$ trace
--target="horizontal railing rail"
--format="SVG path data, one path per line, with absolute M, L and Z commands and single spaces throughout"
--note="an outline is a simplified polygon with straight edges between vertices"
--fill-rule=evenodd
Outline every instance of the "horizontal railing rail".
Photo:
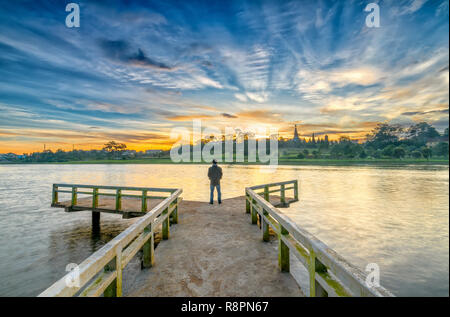
M 298 201 L 298 183 L 297 179 L 292 181 L 286 181 L 282 182 L 265 184 L 261 185 L 254 186 L 249 188 L 254 191 L 262 189 L 264 191 L 256 192 L 258 195 L 263 196 L 266 201 L 270 202 L 270 194 L 276 193 L 280 193 L 280 203 L 277 205 L 281 207 L 285 207 L 292 203 Z M 286 193 L 289 189 L 293 191 L 293 198 L 289 202 L 286 198 Z M 248 194 L 246 193 L 247 200 L 246 203 L 246 212 L 250 214 L 250 204 L 248 198 Z
M 69 187 L 88 188 L 92 188 L 94 187 L 100 189 L 118 189 L 134 191 L 138 191 L 145 190 L 157 192 L 173 192 L 177 190 L 177 189 L 168 188 L 164 188 L 142 187 L 133 187 L 119 186 L 97 185 L 75 184 L 54 184 L 54 186 L 61 187 Z
M 381 286 L 375 286 L 369 287 L 366 281 L 366 274 L 351 264 L 313 235 L 301 228 L 288 217 L 282 213 L 269 202 L 270 187 L 285 186 L 291 184 L 297 189 L 297 180 L 261 185 L 246 188 L 246 202 L 247 212 L 251 213 L 252 224 L 256 224 L 259 216 L 262 231 L 263 241 L 269 241 L 269 226 L 277 234 L 279 243 L 278 254 L 279 269 L 284 272 L 290 272 L 290 252 L 308 269 L 310 287 L 309 292 L 311 297 L 320 296 L 393 296 L 393 294 Z M 256 193 L 256 189 L 264 189 L 263 193 Z M 298 199 L 298 188 L 295 195 Z
M 138 187 L 109 186 L 76 184 L 53 184 L 52 193 L 52 207 L 61 207 L 59 200 L 59 193 L 71 193 L 71 207 L 77 206 L 78 200 L 78 195 L 80 194 L 92 196 L 92 209 L 98 208 L 99 201 L 99 197 L 106 196 L 115 197 L 115 211 L 121 211 L 122 207 L 122 197 L 140 198 L 141 202 L 141 211 L 146 213 L 149 199 L 164 199 L 168 196 L 154 195 L 148 195 L 152 192 L 159 193 L 167 193 L 172 194 L 178 189 L 164 188 Z M 139 192 L 139 194 L 126 194 L 125 191 L 132 192 Z M 105 190 L 114 191 L 114 193 L 108 192 L 102 192 L 99 190 Z
M 178 222 L 178 205 L 181 200 L 182 189 L 171 190 L 171 195 L 164 200 L 100 249 L 94 253 L 81 263 L 78 268 L 70 272 L 39 295 L 41 297 L 73 296 L 77 294 L 80 296 L 98 296 L 103 295 L 109 297 L 122 295 L 122 270 L 134 256 L 138 251 L 143 250 L 143 255 L 142 264 L 145 269 L 154 265 L 154 234 L 157 227 L 162 223 L 162 238 L 165 240 L 169 238 L 170 218 L 174 224 Z M 91 186 L 79 185 L 75 187 L 91 188 Z M 105 187 L 116 188 L 111 186 L 95 186 L 95 188 Z M 63 185 L 59 184 L 60 187 L 73 185 Z M 122 187 L 119 189 L 126 189 Z

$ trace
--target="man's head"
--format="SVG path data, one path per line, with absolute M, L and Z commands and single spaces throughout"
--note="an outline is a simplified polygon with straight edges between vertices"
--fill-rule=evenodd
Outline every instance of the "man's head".
M 212 162 L 214 165 L 217 165 L 217 163 L 216 159 L 213 159 Z

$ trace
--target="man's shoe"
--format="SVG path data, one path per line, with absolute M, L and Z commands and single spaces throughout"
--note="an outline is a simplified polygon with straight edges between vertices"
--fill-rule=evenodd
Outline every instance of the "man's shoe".
M 213 202 L 209 202 L 209 204 L 213 205 Z
M 220 204 L 223 202 L 219 201 L 217 202 Z

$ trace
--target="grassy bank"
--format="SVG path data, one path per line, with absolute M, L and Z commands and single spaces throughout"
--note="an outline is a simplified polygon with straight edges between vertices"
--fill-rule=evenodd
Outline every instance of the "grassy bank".
M 438 159 L 440 158 L 425 160 L 427 159 L 308 159 L 280 158 L 278 164 L 281 165 L 325 165 L 337 166 L 356 165 L 417 165 L 415 164 L 424 165 L 449 165 L 449 159 Z M 0 164 L 62 164 L 60 165 L 69 164 L 211 164 L 207 162 L 188 162 L 176 163 L 172 162 L 170 158 L 150 158 L 146 159 L 111 160 L 68 161 L 69 162 L 35 162 L 31 163 L 21 162 L 0 162 Z M 258 162 L 252 163 L 247 162 L 241 163 L 229 163 L 223 162 L 222 165 L 267 165 Z

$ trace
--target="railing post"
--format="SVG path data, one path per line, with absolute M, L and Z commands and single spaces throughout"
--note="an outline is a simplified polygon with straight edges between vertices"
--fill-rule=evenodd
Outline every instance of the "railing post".
M 52 195 L 52 205 L 57 204 L 58 202 L 58 186 L 54 185 L 53 184 Z
M 98 190 L 100 189 L 96 188 L 93 188 L 92 206 L 93 210 L 94 209 L 98 207 Z
M 289 255 L 290 257 L 289 251 L 290 253 L 289 248 L 284 242 L 281 236 L 285 236 L 289 234 L 289 233 L 280 223 L 280 232 L 278 237 L 279 241 L 278 256 L 279 267 L 282 273 L 283 272 L 289 272 L 290 270 L 290 260 Z
M 328 294 L 324 288 L 316 280 L 315 291 L 316 297 L 328 297 Z M 315 263 L 315 269 L 316 273 L 326 273 L 327 271 L 327 270 L 326 266 L 317 259 L 317 257 L 316 256 Z
M 92 226 L 93 232 L 97 233 L 98 232 L 100 231 L 100 212 L 98 211 L 92 211 Z M 98 188 L 93 188 L 92 207 L 94 209 L 96 209 L 98 206 Z
M 168 215 L 165 220 L 162 223 L 162 238 L 165 240 L 169 239 L 170 233 L 170 220 Z M 166 216 L 168 213 L 168 208 L 167 208 L 163 211 L 162 216 Z
M 269 235 L 269 225 L 268 223 L 262 215 L 261 218 L 263 235 L 263 240 L 264 242 L 268 242 L 270 238 Z M 267 217 L 268 217 L 268 213 L 263 209 L 263 215 Z
M 310 249 L 309 252 L 310 253 L 309 260 L 309 265 L 310 289 L 310 297 L 327 297 L 328 295 L 321 285 L 317 282 L 316 277 L 315 278 L 317 272 L 318 273 L 326 272 L 326 266 L 321 263 L 316 257 L 314 250 Z
M 297 200 L 298 200 L 298 180 L 295 180 L 294 183 L 294 199 Z
M 250 197 L 246 191 L 245 195 L 246 199 L 246 213 L 250 213 L 251 208 L 250 205 L 250 200 L 249 202 Z
M 255 201 L 252 197 L 251 199 L 252 200 L 251 209 L 251 223 L 253 224 L 257 224 L 257 211 L 254 205 L 256 204 L 256 199 Z
M 142 193 L 142 204 L 141 211 L 143 212 L 147 212 L 147 190 L 143 190 Z
M 77 203 L 77 189 L 76 187 L 72 187 L 72 193 L 71 206 L 75 206 Z
M 154 264 L 154 235 L 152 232 L 151 228 L 151 224 L 146 228 L 144 230 L 145 233 L 150 233 L 150 237 L 147 242 L 143 245 L 143 259 L 142 266 L 145 268 L 149 268 L 153 266 Z
M 177 224 L 178 222 L 178 197 L 175 203 L 175 207 L 173 211 L 172 212 L 172 223 Z
M 121 189 L 117 189 L 116 192 L 116 210 L 119 211 L 122 209 L 122 193 Z
M 117 272 L 116 285 L 116 291 L 117 297 L 122 297 L 122 247 L 118 247 L 116 250 L 116 268 Z
M 316 274 L 315 267 L 315 254 L 313 250 L 311 248 L 309 251 L 309 264 L 308 268 L 309 274 L 309 283 L 310 297 L 315 297 L 315 284 L 316 286 L 315 277 L 315 272 Z
M 284 206 L 286 205 L 285 194 L 285 186 L 286 185 L 282 184 L 280 190 L 281 194 L 280 199 L 281 204 Z
M 264 188 L 264 198 L 268 203 L 269 201 L 269 188 L 270 187 L 266 186 Z
M 117 284 L 116 279 L 114 279 L 109 286 L 105 289 L 103 294 L 105 298 L 106 297 L 116 297 L 117 295 Z M 105 272 L 110 272 L 115 270 L 116 268 L 116 260 L 115 258 L 105 266 L 104 269 Z

